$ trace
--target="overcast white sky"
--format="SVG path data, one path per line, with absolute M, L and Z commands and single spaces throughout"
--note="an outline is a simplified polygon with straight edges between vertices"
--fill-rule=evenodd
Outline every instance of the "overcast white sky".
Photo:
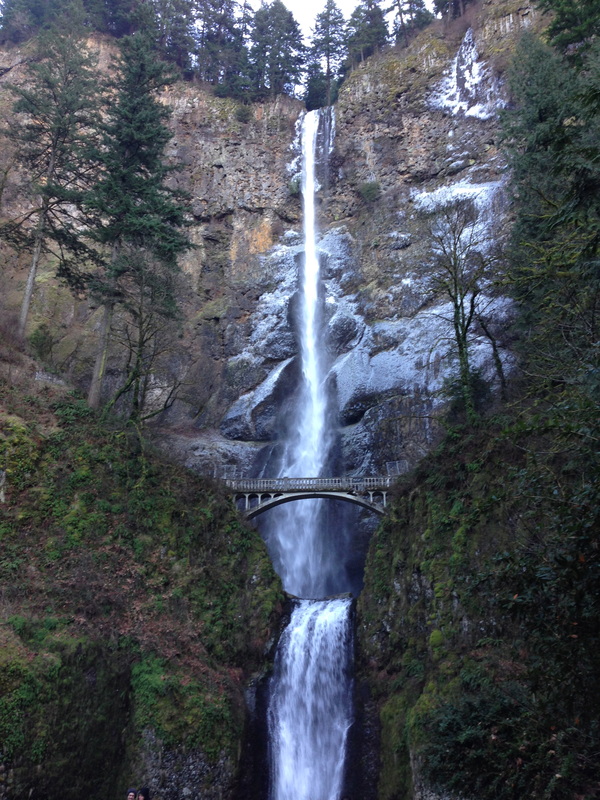
M 314 20 L 317 14 L 324 10 L 325 4 L 325 0 L 283 0 L 284 4 L 289 8 L 300 25 L 305 37 L 311 34 L 314 26 Z M 358 0 L 337 0 L 337 5 L 348 20 L 353 10 L 358 4 Z

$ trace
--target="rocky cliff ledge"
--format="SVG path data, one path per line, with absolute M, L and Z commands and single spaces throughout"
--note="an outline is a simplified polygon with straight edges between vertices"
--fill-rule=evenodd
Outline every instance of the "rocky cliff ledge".
M 344 470 L 359 473 L 382 471 L 390 461 L 401 471 L 414 464 L 438 437 L 435 416 L 445 401 L 441 391 L 452 374 L 448 299 L 440 296 L 432 278 L 430 245 L 423 211 L 454 197 L 473 198 L 483 227 L 491 239 L 501 240 L 509 209 L 504 187 L 505 164 L 498 148 L 498 112 L 505 103 L 503 73 L 508 57 L 521 31 L 540 23 L 533 9 L 508 2 L 480 4 L 470 16 L 447 29 L 438 23 L 423 33 L 407 50 L 391 50 L 361 65 L 343 85 L 335 111 L 335 138 L 327 175 L 322 175 L 320 244 L 325 278 L 331 389 L 337 393 Z M 302 244 L 295 218 L 299 211 L 294 189 L 298 141 L 291 139 L 283 157 L 278 149 L 265 179 L 272 187 L 269 211 L 253 217 L 255 237 L 242 243 L 251 267 L 241 274 L 250 279 L 245 291 L 238 282 L 234 308 L 207 304 L 214 316 L 201 324 L 205 344 L 220 336 L 221 354 L 210 359 L 213 391 L 194 423 L 211 431 L 195 434 L 188 424 L 175 443 L 188 463 L 207 469 L 210 463 L 232 463 L 245 472 L 259 469 L 261 451 L 277 438 L 277 412 L 289 389 L 296 351 L 293 327 L 293 297 Z M 488 309 L 506 368 L 512 359 L 502 336 L 511 305 L 497 293 L 489 281 Z M 238 255 L 235 221 L 248 212 L 238 209 L 232 215 L 231 249 L 223 274 L 226 286 L 233 287 L 241 270 L 230 254 Z M 474 344 L 475 364 L 493 384 L 494 374 L 489 344 L 482 335 Z M 265 229 L 269 230 L 259 251 L 257 232 Z M 244 316 L 239 313 L 240 297 L 246 300 Z M 288 210 L 284 214 L 274 200 L 280 199 Z M 176 424 L 185 423 L 182 408 Z M 270 223 L 275 216 L 279 231 Z
M 511 0 L 484 2 L 448 29 L 436 22 L 405 50 L 391 50 L 361 65 L 344 83 L 335 112 L 335 144 L 321 194 L 321 244 L 326 280 L 331 386 L 337 392 L 344 469 L 349 472 L 379 471 L 392 461 L 401 470 L 414 463 L 437 438 L 435 415 L 443 400 L 439 392 L 452 372 L 448 341 L 448 307 L 431 280 L 431 258 L 422 210 L 449 197 L 472 197 L 489 234 L 501 238 L 507 203 L 503 188 L 504 163 L 497 147 L 497 112 L 504 103 L 502 74 L 509 53 L 522 30 L 537 23 L 534 11 Z M 300 103 L 286 96 L 249 108 L 213 96 L 196 86 L 179 84 L 163 98 L 173 108 L 171 157 L 183 167 L 175 179 L 192 195 L 194 223 L 190 232 L 196 248 L 183 259 L 184 278 L 180 292 L 184 319 L 182 332 L 155 378 L 161 388 L 181 383 L 177 403 L 157 420 L 157 435 L 182 461 L 206 473 L 228 464 L 245 473 L 258 470 L 261 451 L 278 437 L 277 411 L 288 392 L 297 349 L 293 329 L 293 297 L 298 264 L 302 255 L 297 169 Z M 38 278 L 31 329 L 48 323 L 55 341 L 50 365 L 84 387 L 89 378 L 100 311 L 57 286 L 50 263 Z M 8 254 L 9 268 L 3 279 L 8 310 L 18 308 L 26 268 Z M 8 211 L 22 203 L 22 178 L 7 160 L 3 200 Z M 511 309 L 489 286 L 493 325 L 501 350 L 503 322 Z M 23 53 L 15 49 L 2 54 L 3 81 L 18 79 Z M 483 336 L 475 345 L 477 366 L 493 381 L 490 349 Z M 118 384 L 122 359 L 116 349 L 110 363 L 107 394 Z M 110 46 L 98 41 L 101 69 L 109 64 Z

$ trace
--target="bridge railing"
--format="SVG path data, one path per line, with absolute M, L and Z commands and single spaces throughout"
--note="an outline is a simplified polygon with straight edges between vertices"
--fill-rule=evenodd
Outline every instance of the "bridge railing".
M 229 479 L 225 480 L 226 485 L 235 492 L 243 493 L 317 491 L 343 491 L 353 493 L 357 493 L 389 489 L 392 482 L 392 476 L 376 476 L 374 477 L 303 478 L 246 479 Z

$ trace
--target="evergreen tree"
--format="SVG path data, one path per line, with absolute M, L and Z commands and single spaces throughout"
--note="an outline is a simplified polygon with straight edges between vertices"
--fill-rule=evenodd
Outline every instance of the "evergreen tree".
M 230 65 L 235 62 L 237 49 L 240 37 L 237 31 L 237 21 L 236 17 L 238 5 L 234 0 L 202 0 L 198 5 L 197 27 L 198 33 L 197 38 L 198 76 L 203 80 L 216 85 L 222 82 L 225 73 Z
M 0 42 L 9 41 L 17 43 L 25 41 L 43 30 L 58 26 L 60 19 L 62 31 L 74 31 L 78 25 L 83 24 L 87 28 L 119 37 L 131 33 L 134 28 L 133 22 L 137 6 L 133 0 L 5 0 L 2 6 L 0 30 Z
M 434 19 L 434 15 L 426 8 L 424 0 L 397 0 L 388 11 L 395 11 L 394 28 L 394 34 L 397 43 L 407 46 L 411 38 L 420 30 L 430 23 Z
M 193 55 L 196 49 L 196 19 L 194 3 L 190 0 L 154 0 L 153 7 L 153 18 L 154 38 L 159 56 L 165 61 L 175 65 L 183 76 L 191 76 L 193 69 Z
M 252 26 L 253 22 L 254 12 L 247 0 L 243 0 L 241 4 L 237 5 L 236 17 L 231 30 L 231 36 L 226 58 L 224 62 L 220 86 L 217 92 L 222 96 L 229 96 L 238 99 L 244 99 L 249 97 L 251 88 L 249 52 L 249 45 Z
M 476 0 L 434 0 L 434 9 L 437 14 L 439 14 L 447 21 L 464 15 L 467 6 Z
M 255 14 L 251 40 L 250 61 L 252 73 L 252 84 L 256 96 L 275 95 L 285 92 L 292 93 L 296 84 L 300 83 L 305 60 L 305 50 L 299 26 L 292 14 L 280 0 L 273 0 L 270 4 L 261 6 Z
M 598 358 L 598 309 L 600 305 L 600 272 L 597 265 L 600 252 L 600 167 L 598 145 L 600 138 L 600 104 L 598 100 L 598 79 L 600 75 L 600 47 L 594 45 L 585 55 L 581 70 L 532 36 L 527 35 L 521 42 L 510 78 L 514 107 L 504 115 L 504 134 L 508 144 L 514 179 L 517 215 L 513 253 L 512 286 L 522 308 L 521 322 L 527 329 L 525 359 L 541 383 L 551 382 L 555 396 L 560 385 L 571 394 L 578 385 L 581 394 L 576 403 L 589 403 L 589 391 L 600 373 Z
M 19 116 L 9 129 L 9 137 L 15 145 L 18 159 L 27 170 L 36 204 L 22 217 L 8 224 L 4 230 L 5 236 L 27 235 L 32 249 L 32 258 L 20 313 L 19 334 L 24 333 L 40 258 L 52 241 L 59 245 L 58 255 L 65 263 L 68 251 L 79 253 L 82 247 L 78 236 L 72 234 L 75 229 L 70 206 L 65 202 L 64 194 L 83 189 L 89 179 L 86 163 L 81 158 L 82 149 L 89 144 L 90 132 L 98 105 L 98 94 L 92 68 L 94 63 L 76 35 L 59 33 L 52 30 L 41 35 L 37 45 L 35 58 L 27 67 L 27 82 L 22 86 L 11 86 L 12 92 L 17 98 L 12 110 Z M 65 252 L 60 249 L 68 241 L 72 246 Z
M 131 34 L 136 28 L 134 18 L 136 11 L 139 12 L 140 8 L 136 5 L 135 0 L 104 0 L 103 6 L 100 7 L 100 13 L 104 12 L 102 15 L 102 32 L 106 32 L 118 38 Z M 97 0 L 84 0 L 84 2 L 97 3 Z
M 566 67 L 561 57 L 534 35 L 525 33 L 518 46 L 515 61 L 509 72 L 510 89 L 517 107 L 503 114 L 504 139 L 510 153 L 514 177 L 519 186 L 521 199 L 520 206 L 526 213 L 519 220 L 520 235 L 537 237 L 541 231 L 540 223 L 546 216 L 549 203 L 557 202 L 563 188 L 563 181 L 556 179 L 557 171 L 561 172 L 567 144 L 574 135 L 573 126 L 564 123 L 577 117 L 576 84 L 574 73 Z
M 36 28 L 35 18 L 30 14 L 29 4 L 20 0 L 4 0 L 0 10 L 0 43 L 12 42 L 18 44 L 28 39 L 33 33 Z
M 62 0 L 5 0 L 1 8 L 0 42 L 7 42 L 20 43 L 27 40 L 40 31 L 52 27 L 65 11 L 66 3 Z M 76 8 L 77 4 L 73 2 L 72 7 Z
M 303 97 L 306 107 L 308 111 L 324 107 L 334 101 L 337 93 L 336 90 L 332 91 L 331 83 L 328 81 L 320 63 L 312 61 L 308 63 L 305 81 L 305 89 Z
M 347 30 L 347 43 L 350 66 L 355 66 L 382 48 L 388 42 L 388 32 L 383 11 L 377 0 L 362 0 L 351 15 Z
M 309 56 L 312 66 L 309 70 L 307 92 L 314 92 L 317 85 L 322 82 L 321 71 L 325 82 L 325 102 L 318 105 L 331 105 L 334 99 L 334 85 L 340 71 L 345 55 L 346 25 L 342 14 L 334 0 L 327 0 L 324 9 L 316 16 L 314 29 L 309 52 Z M 314 103 L 316 97 L 312 98 L 311 107 L 317 107 Z M 318 65 L 322 66 L 320 71 Z
M 560 49 L 565 50 L 574 46 L 573 54 L 578 55 L 580 50 L 589 46 L 594 38 L 600 36 L 600 4 L 595 0 L 538 0 L 537 5 L 545 12 L 549 12 L 552 16 L 547 32 L 550 42 Z
M 164 63 L 157 60 L 151 40 L 146 34 L 139 33 L 122 40 L 117 73 L 107 86 L 112 99 L 102 124 L 100 146 L 93 155 L 102 170 L 100 180 L 79 200 L 88 221 L 85 235 L 104 254 L 103 271 L 88 279 L 90 290 L 103 303 L 104 311 L 98 351 L 88 401 L 93 408 L 99 405 L 114 307 L 124 298 L 124 284 L 141 281 L 144 273 L 139 269 L 139 254 L 147 254 L 167 272 L 176 270 L 178 255 L 191 245 L 181 228 L 185 225 L 185 207 L 182 195 L 167 186 L 166 180 L 172 169 L 165 164 L 164 150 L 171 136 L 166 124 L 170 111 L 157 99 L 157 93 L 174 81 L 174 76 Z

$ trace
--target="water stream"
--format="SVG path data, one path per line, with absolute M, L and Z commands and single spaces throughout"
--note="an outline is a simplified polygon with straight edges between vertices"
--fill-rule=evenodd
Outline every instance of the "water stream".
M 286 591 L 301 599 L 295 600 L 290 622 L 281 638 L 275 660 L 268 710 L 270 781 L 270 800 L 338 800 L 342 791 L 346 740 L 352 717 L 351 683 L 352 639 L 350 619 L 351 601 L 349 597 L 324 599 L 334 586 L 337 592 L 349 590 L 340 584 L 338 559 L 324 525 L 323 500 L 302 500 L 281 506 L 270 512 L 267 542 Z M 328 155 L 330 143 L 326 134 L 329 110 L 305 114 L 302 126 L 302 185 L 304 232 L 304 257 L 299 283 L 298 335 L 301 364 L 301 377 L 290 416 L 293 420 L 279 460 L 278 477 L 321 477 L 327 469 L 333 440 L 328 425 L 331 400 L 327 392 L 325 354 L 323 345 L 322 296 L 316 220 L 317 164 Z

